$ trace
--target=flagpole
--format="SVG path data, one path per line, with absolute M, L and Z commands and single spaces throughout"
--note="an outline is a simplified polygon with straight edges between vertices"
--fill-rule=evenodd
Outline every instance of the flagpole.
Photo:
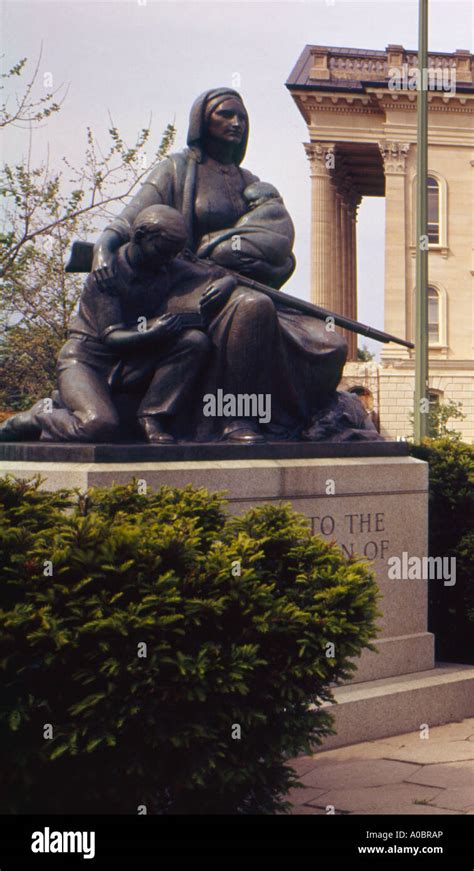
M 417 171 L 416 210 L 416 266 L 415 331 L 415 389 L 414 430 L 415 442 L 419 443 L 428 433 L 428 416 L 429 408 L 428 385 L 428 297 L 427 293 L 428 275 L 427 195 L 428 120 L 427 114 L 428 80 L 428 0 L 419 0 L 418 88 L 417 101 Z

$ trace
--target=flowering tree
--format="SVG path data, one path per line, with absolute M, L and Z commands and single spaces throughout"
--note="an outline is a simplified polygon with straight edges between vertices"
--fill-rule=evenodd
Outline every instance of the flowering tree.
M 80 166 L 73 166 L 67 158 L 63 158 L 62 166 L 52 169 L 47 159 L 38 165 L 32 163 L 31 146 L 35 128 L 60 110 L 64 94 L 60 90 L 39 98 L 35 98 L 35 84 L 38 73 L 39 60 L 27 83 L 15 97 L 13 108 L 7 99 L 0 104 L 0 127 L 24 129 L 28 140 L 27 155 L 14 164 L 5 163 L 0 172 L 0 194 L 3 204 L 0 232 L 0 272 L 2 279 L 0 302 L 0 404 L 9 409 L 25 408 L 36 399 L 49 394 L 55 382 L 55 357 L 66 337 L 69 319 L 77 304 L 82 286 L 82 277 L 64 272 L 72 240 L 94 238 L 100 228 L 115 212 L 119 204 L 124 204 L 153 166 L 167 154 L 174 140 L 176 130 L 171 123 L 166 126 L 159 145 L 149 160 L 147 152 L 151 133 L 151 120 L 137 135 L 134 144 L 128 146 L 110 117 L 108 145 L 103 150 L 91 129 L 86 127 L 84 158 Z M 26 58 L 2 76 L 3 86 L 25 73 Z

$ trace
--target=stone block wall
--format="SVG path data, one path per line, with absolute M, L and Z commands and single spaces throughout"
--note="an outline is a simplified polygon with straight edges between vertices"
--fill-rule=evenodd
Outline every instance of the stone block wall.
M 373 392 L 375 409 L 379 415 L 382 435 L 387 438 L 405 438 L 413 433 L 409 415 L 413 410 L 414 384 L 414 368 L 405 364 L 401 367 L 380 364 L 359 362 L 346 364 L 341 388 L 346 389 L 356 384 L 362 384 Z M 474 444 L 474 371 L 467 369 L 445 369 L 431 362 L 429 380 L 430 390 L 440 393 L 440 402 L 462 402 L 462 411 L 465 416 L 464 420 L 451 420 L 450 426 L 461 433 L 464 441 Z

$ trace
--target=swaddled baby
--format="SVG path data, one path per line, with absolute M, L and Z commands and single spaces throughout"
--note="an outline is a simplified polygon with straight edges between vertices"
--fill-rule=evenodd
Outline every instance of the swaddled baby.
M 282 266 L 290 255 L 294 240 L 294 226 L 278 191 L 273 185 L 262 182 L 253 182 L 244 189 L 243 196 L 248 203 L 247 212 L 241 217 L 233 228 L 208 234 L 202 238 L 197 254 L 200 258 L 209 258 L 219 265 L 238 271 L 242 264 L 251 262 L 258 266 L 259 261 L 274 266 Z

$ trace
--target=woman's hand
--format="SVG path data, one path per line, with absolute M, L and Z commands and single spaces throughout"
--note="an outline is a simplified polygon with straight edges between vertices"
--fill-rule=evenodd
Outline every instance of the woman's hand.
M 227 301 L 230 295 L 237 285 L 236 279 L 232 276 L 226 276 L 212 282 L 207 288 L 200 301 L 200 311 L 205 322 L 209 322 L 217 312 Z
M 112 267 L 115 253 L 120 246 L 125 240 L 114 230 L 110 229 L 106 229 L 101 235 L 94 247 L 92 271 L 99 270 L 104 267 L 108 268 Z
M 112 266 L 102 266 L 93 270 L 92 275 L 95 282 L 95 285 L 98 291 L 102 293 L 114 294 L 117 284 L 117 280 Z

